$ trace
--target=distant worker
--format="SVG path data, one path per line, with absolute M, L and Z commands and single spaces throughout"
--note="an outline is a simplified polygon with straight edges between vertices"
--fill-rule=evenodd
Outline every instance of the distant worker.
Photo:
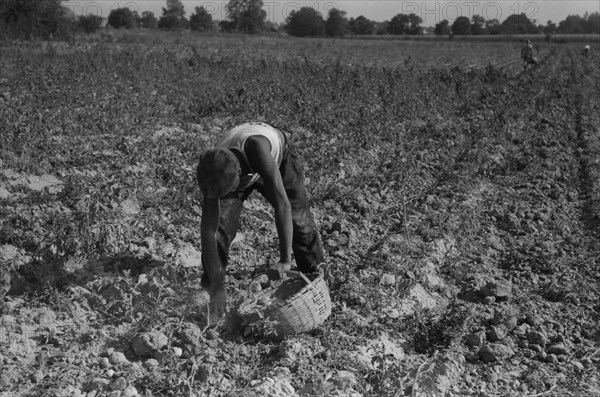
M 590 47 L 589 45 L 585 45 L 584 49 L 583 54 L 585 57 L 588 57 L 590 52 Z
M 538 62 L 536 57 L 534 57 L 534 50 L 530 40 L 528 39 L 527 39 L 524 46 L 521 51 L 521 59 L 523 60 L 524 64 L 524 70 L 526 70 L 530 64 L 537 64 Z

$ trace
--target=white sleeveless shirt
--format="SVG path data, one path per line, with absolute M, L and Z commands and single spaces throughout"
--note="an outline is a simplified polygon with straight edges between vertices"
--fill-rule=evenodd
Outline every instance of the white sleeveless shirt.
M 285 141 L 282 133 L 273 127 L 263 123 L 255 122 L 257 123 L 247 123 L 239 125 L 228 131 L 222 139 L 216 144 L 216 148 L 221 148 L 238 151 L 243 157 L 247 165 L 251 168 L 247 155 L 244 150 L 244 145 L 249 136 L 262 136 L 268 139 L 271 147 L 270 152 L 278 167 L 282 164 L 284 143 Z M 258 173 L 251 169 L 251 173 L 240 176 L 240 188 L 247 188 L 257 181 L 261 177 Z

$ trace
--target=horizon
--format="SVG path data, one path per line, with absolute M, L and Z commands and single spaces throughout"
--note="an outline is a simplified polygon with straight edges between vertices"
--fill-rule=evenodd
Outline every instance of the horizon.
M 289 13 L 302 7 L 313 7 L 325 17 L 329 9 L 336 8 L 345 12 L 348 19 L 363 16 L 375 22 L 388 21 L 398 14 L 417 14 L 423 21 L 420 26 L 431 27 L 445 19 L 451 22 L 460 16 L 466 16 L 470 18 L 474 15 L 481 15 L 485 20 L 498 19 L 501 23 L 510 15 L 523 13 L 536 24 L 546 25 L 549 20 L 557 24 L 571 15 L 583 16 L 587 13 L 600 12 L 600 2 L 596 0 L 575 0 L 571 1 L 555 0 L 533 1 L 504 0 L 490 1 L 452 1 L 448 0 L 442 1 L 353 0 L 327 1 L 302 0 L 298 1 L 285 1 L 263 0 L 263 8 L 267 13 L 267 20 L 276 23 L 284 22 Z M 158 19 L 162 14 L 162 8 L 166 7 L 167 0 L 116 1 L 112 0 L 63 1 L 63 5 L 72 10 L 76 15 L 91 14 L 107 18 L 112 9 L 127 7 L 140 13 L 151 10 Z M 227 19 L 227 1 L 181 0 L 187 19 L 197 7 L 203 6 L 216 21 Z

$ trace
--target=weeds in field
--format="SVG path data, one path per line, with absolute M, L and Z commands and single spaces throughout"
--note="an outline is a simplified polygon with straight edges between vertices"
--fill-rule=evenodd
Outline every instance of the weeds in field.
M 406 369 L 392 356 L 383 350 L 379 350 L 373 357 L 372 362 L 372 368 L 367 379 L 369 387 L 368 386 L 367 391 L 379 396 L 396 396 L 403 392 Z
M 444 311 L 438 315 L 421 311 L 416 311 L 413 318 L 415 333 L 413 338 L 415 351 L 419 353 L 432 354 L 437 351 L 446 350 L 452 343 L 458 341 L 468 327 L 469 314 L 467 308 L 458 302 L 452 302 Z
M 399 310 L 408 291 L 420 284 L 430 292 L 446 293 L 441 276 L 462 287 L 474 275 L 507 276 L 515 282 L 539 282 L 533 292 L 556 302 L 573 299 L 555 276 L 570 263 L 567 252 L 585 248 L 585 239 L 575 226 L 577 191 L 568 190 L 581 166 L 594 194 L 593 176 L 598 174 L 592 128 L 599 123 L 596 113 L 582 98 L 593 98 L 593 83 L 588 89 L 563 88 L 578 81 L 581 70 L 565 68 L 536 88 L 533 76 L 516 76 L 493 63 L 479 68 L 419 66 L 418 53 L 409 61 L 355 63 L 355 52 L 336 49 L 348 43 L 325 42 L 331 58 L 302 56 L 314 52 L 317 43 L 304 40 L 297 52 L 274 57 L 270 50 L 290 43 L 266 41 L 210 44 L 175 35 L 164 38 L 186 44 L 149 47 L 138 44 L 149 39 L 116 34 L 111 43 L 0 48 L 0 116 L 8 128 L 2 130 L 1 209 L 0 243 L 17 248 L 16 260 L 0 263 L 2 292 L 16 294 L 32 289 L 43 292 L 32 302 L 58 311 L 83 307 L 95 314 L 97 323 L 126 325 L 126 333 L 117 337 L 124 350 L 139 331 L 160 330 L 169 338 L 169 347 L 180 347 L 180 331 L 192 322 L 202 341 L 177 359 L 166 353 L 164 365 L 134 378 L 138 390 L 156 395 L 251 394 L 254 382 L 275 366 L 284 366 L 298 391 L 305 386 L 317 395 L 331 394 L 347 386 L 366 395 L 398 395 L 410 392 L 410 384 L 435 380 L 436 351 L 451 351 L 474 321 L 464 304 L 453 301 L 445 310 L 427 311 L 417 305 L 411 319 Z M 206 314 L 192 303 L 200 269 L 176 265 L 179 246 L 199 246 L 200 197 L 193 176 L 199 153 L 212 146 L 219 135 L 233 125 L 250 120 L 266 121 L 291 134 L 305 161 L 311 203 L 318 215 L 331 265 L 328 280 L 334 305 L 332 317 L 322 329 L 301 342 L 316 344 L 315 352 L 299 352 L 295 359 L 278 357 L 272 342 L 241 342 L 243 330 L 237 328 L 219 337 L 208 326 Z M 254 212 L 243 219 L 245 230 L 261 230 L 260 237 L 245 233 L 235 253 L 227 289 L 238 299 L 254 262 L 262 261 L 273 234 Z M 361 363 L 355 354 L 358 346 L 376 338 L 382 331 L 409 337 L 407 354 L 428 358 L 416 375 L 385 351 L 369 351 L 373 359 Z M 62 346 L 75 339 L 86 348 L 107 343 L 105 331 L 84 329 L 72 336 L 58 326 L 40 330 L 44 342 Z M 51 174 L 62 181 L 61 189 L 32 191 L 27 183 L 13 183 L 15 172 L 20 179 Z M 432 245 L 451 239 L 458 256 L 431 257 Z M 271 337 L 273 323 L 258 322 L 258 331 Z M 592 260 L 574 266 L 594 277 Z M 593 305 L 595 292 L 588 284 L 586 297 L 576 298 Z M 346 370 L 347 380 L 335 379 L 335 374 Z M 581 94 L 573 103 L 564 92 Z M 590 216 L 598 211 L 590 196 Z M 570 158 L 577 149 L 579 164 Z
M 11 94 L 16 101 L 31 101 L 19 115 L 3 107 L 5 118 L 13 133 L 5 136 L 5 151 L 22 154 L 9 165 L 17 171 L 45 172 L 49 169 L 66 175 L 64 189 L 56 196 L 40 195 L 38 207 L 29 205 L 29 217 L 17 207 L 7 207 L 11 221 L 2 227 L 3 241 L 43 253 L 48 258 L 90 257 L 118 254 L 133 243 L 143 240 L 149 230 L 170 236 L 172 221 L 188 224 L 196 215 L 191 210 L 198 200 L 192 172 L 198 153 L 208 146 L 199 138 L 210 134 L 204 121 L 206 117 L 227 117 L 229 124 L 250 118 L 268 121 L 291 133 L 300 125 L 311 134 L 293 134 L 310 160 L 307 164 L 307 172 L 313 182 L 312 201 L 336 200 L 362 211 L 363 201 L 381 188 L 380 167 L 398 169 L 386 183 L 409 190 L 419 185 L 420 178 L 412 180 L 409 171 L 412 159 L 395 165 L 393 159 L 404 144 L 405 134 L 394 119 L 428 118 L 425 103 L 446 101 L 440 93 L 426 88 L 419 79 L 390 69 L 347 67 L 341 64 L 278 62 L 203 52 L 190 45 L 191 53 L 157 49 L 149 51 L 133 46 L 117 51 L 105 44 L 92 49 L 49 46 L 42 54 L 5 50 L 13 68 L 6 71 L 16 83 L 23 82 L 40 93 L 37 99 Z M 123 216 L 120 204 L 133 196 L 142 207 L 151 208 L 150 221 L 143 224 Z M 344 188 L 330 177 L 337 174 L 340 164 L 352 165 L 351 184 Z M 159 118 L 162 124 L 182 119 L 184 129 L 165 130 L 165 135 L 154 136 Z M 441 171 L 448 156 L 423 159 Z M 31 63 L 44 70 L 39 78 L 30 79 Z M 423 98 L 408 103 L 410 92 L 423 93 Z M 69 86 L 76 95 L 67 96 L 56 87 Z M 337 152 L 338 158 L 325 155 L 324 147 Z M 60 205 L 50 213 L 48 204 L 56 199 Z M 217 72 L 225 64 L 233 71 L 225 74 Z M 354 194 L 356 185 L 364 189 L 360 196 Z M 437 129 L 430 121 L 428 129 Z M 374 84 L 379 90 L 369 90 Z M 122 171 L 113 167 L 119 163 Z M 377 211 L 375 202 L 369 204 Z

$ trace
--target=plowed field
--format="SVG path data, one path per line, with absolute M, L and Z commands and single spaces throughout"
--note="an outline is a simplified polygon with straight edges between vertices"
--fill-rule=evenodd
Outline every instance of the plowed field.
M 1 261 L 0 396 L 591 396 L 600 394 L 600 47 L 594 43 L 589 58 L 581 55 L 582 44 L 536 44 L 540 63 L 523 71 L 516 43 L 301 40 L 266 38 L 225 39 L 199 37 L 190 43 L 152 45 L 115 43 L 20 43 L 0 46 L 0 257 Z M 304 160 L 310 200 L 327 253 L 325 270 L 334 312 L 321 328 L 306 334 L 273 339 L 267 320 L 250 334 L 236 316 L 235 307 L 246 298 L 251 283 L 278 254 L 272 208 L 256 193 L 247 201 L 226 281 L 231 310 L 226 321 L 212 328 L 206 325 L 206 293 L 200 289 L 200 196 L 194 174 L 199 155 L 230 127 L 249 120 L 267 122 L 291 134 Z

